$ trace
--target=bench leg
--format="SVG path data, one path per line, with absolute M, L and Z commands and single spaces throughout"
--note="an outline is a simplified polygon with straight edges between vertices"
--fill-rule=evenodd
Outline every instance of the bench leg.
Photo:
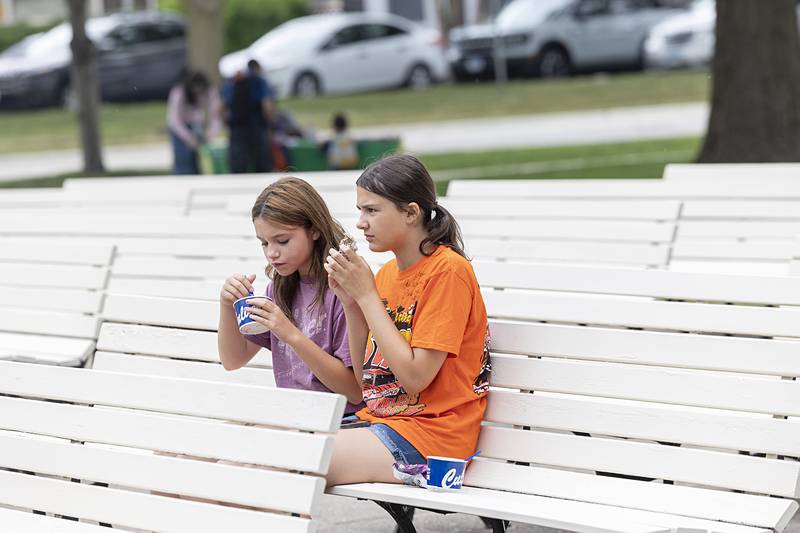
M 389 513 L 396 523 L 395 533 L 417 533 L 412 521 L 415 508 L 398 504 L 376 501 L 376 503 Z
M 480 517 L 486 527 L 490 528 L 492 531 L 492 533 L 505 533 L 508 525 L 508 521 L 498 519 L 494 518 Z

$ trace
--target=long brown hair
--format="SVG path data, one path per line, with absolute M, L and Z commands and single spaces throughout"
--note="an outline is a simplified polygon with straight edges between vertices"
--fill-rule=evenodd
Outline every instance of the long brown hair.
M 392 201 L 400 210 L 406 210 L 410 202 L 419 204 L 424 229 L 427 235 L 418 248 L 423 255 L 431 255 L 437 245 L 446 245 L 462 256 L 466 257 L 461 231 L 457 222 L 451 213 L 437 203 L 434 182 L 424 165 L 416 158 L 410 155 L 392 155 L 375 162 L 366 168 L 356 182 L 357 186 Z
M 281 225 L 292 227 L 302 227 L 319 233 L 319 237 L 314 241 L 309 272 L 309 276 L 317 282 L 317 296 L 310 307 L 321 306 L 328 283 L 328 277 L 323 265 L 330 248 L 337 248 L 345 233 L 341 225 L 332 216 L 326 204 L 317 191 L 307 181 L 294 177 L 286 177 L 278 180 L 268 186 L 260 193 L 251 210 L 252 220 L 259 218 Z M 281 276 L 269 263 L 265 270 L 267 276 L 272 280 L 274 301 L 288 318 L 294 321 L 291 309 L 300 281 L 300 272 L 295 272 L 289 276 Z

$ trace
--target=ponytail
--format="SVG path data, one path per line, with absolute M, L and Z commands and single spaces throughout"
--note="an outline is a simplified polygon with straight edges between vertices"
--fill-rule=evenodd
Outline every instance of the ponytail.
M 444 245 L 449 247 L 461 256 L 466 257 L 463 240 L 460 228 L 457 222 L 451 213 L 446 209 L 437 203 L 432 206 L 430 211 L 427 210 L 422 213 L 425 217 L 424 226 L 427 232 L 427 236 L 420 244 L 420 252 L 424 255 L 431 255 L 425 252 L 432 247 L 430 246 Z

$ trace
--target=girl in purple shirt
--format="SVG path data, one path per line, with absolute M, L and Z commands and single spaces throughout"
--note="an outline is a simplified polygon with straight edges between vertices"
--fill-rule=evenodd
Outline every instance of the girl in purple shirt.
M 324 201 L 313 187 L 303 180 L 289 177 L 275 182 L 262 191 L 252 209 L 252 218 L 256 233 L 268 262 L 266 273 L 271 280 L 265 294 L 272 300 L 260 300 L 248 309 L 253 319 L 270 329 L 267 333 L 256 335 L 243 335 L 239 333 L 233 302 L 252 293 L 255 275 L 236 274 L 226 279 L 220 294 L 220 319 L 218 333 L 219 356 L 224 367 L 229 370 L 239 369 L 249 362 L 262 347 L 271 349 L 275 380 L 278 387 L 334 392 L 344 395 L 349 401 L 346 414 L 355 413 L 362 401 L 361 389 L 352 370 L 344 310 L 338 298 L 329 287 L 324 263 L 330 248 L 337 248 L 346 235 L 340 224 L 333 219 Z

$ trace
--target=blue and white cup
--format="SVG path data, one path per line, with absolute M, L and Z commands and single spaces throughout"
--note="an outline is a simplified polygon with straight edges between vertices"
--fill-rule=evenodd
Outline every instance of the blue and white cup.
M 429 456 L 428 461 L 427 488 L 433 490 L 437 490 L 441 491 L 461 489 L 463 481 L 466 463 L 463 459 L 459 459 L 447 457 Z
M 235 312 L 240 333 L 250 335 L 265 333 L 270 330 L 266 326 L 254 320 L 246 308 L 250 303 L 259 300 L 271 300 L 271 298 L 264 296 L 255 296 L 250 292 L 248 296 L 236 300 L 233 305 Z

